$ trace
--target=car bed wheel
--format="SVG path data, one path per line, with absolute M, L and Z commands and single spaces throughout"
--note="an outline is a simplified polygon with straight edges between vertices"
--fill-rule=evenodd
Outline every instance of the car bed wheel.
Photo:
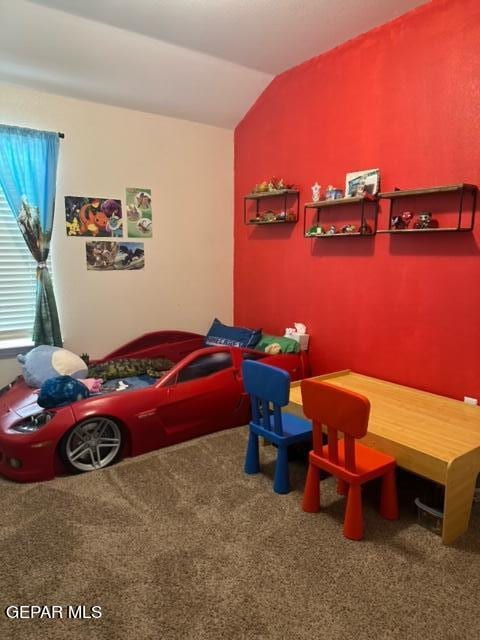
M 122 431 L 117 423 L 111 419 L 104 417 L 95 417 L 81 422 L 67 432 L 60 443 L 60 454 L 65 464 L 69 470 L 75 473 L 87 472 L 103 468 L 113 463 L 118 457 L 122 449 L 123 439 Z

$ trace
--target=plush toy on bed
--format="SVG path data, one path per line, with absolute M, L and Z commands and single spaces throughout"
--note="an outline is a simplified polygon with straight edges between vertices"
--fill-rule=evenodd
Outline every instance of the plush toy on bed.
M 37 402 L 40 407 L 47 408 L 53 408 L 70 404 L 71 403 L 89 397 L 90 393 L 86 385 L 71 376 L 63 375 L 46 380 L 41 386 Z
M 19 355 L 17 358 L 22 365 L 22 374 L 27 385 L 34 388 L 40 388 L 46 380 L 59 376 L 70 376 L 76 379 L 82 379 L 87 377 L 87 366 L 83 360 L 77 355 L 63 348 L 45 345 L 41 345 L 33 349 L 25 355 Z
M 276 355 L 282 352 L 282 350 L 281 346 L 278 342 L 274 342 L 265 347 L 265 353 L 269 354 L 270 355 Z

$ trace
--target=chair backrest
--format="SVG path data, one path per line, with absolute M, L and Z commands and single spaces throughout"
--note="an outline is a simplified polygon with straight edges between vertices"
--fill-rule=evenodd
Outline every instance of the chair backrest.
M 282 436 L 283 434 L 281 408 L 289 403 L 290 377 L 286 371 L 257 361 L 248 360 L 243 362 L 242 369 L 244 387 L 250 396 L 252 412 L 252 422 L 257 425 Z
M 345 454 L 344 467 L 351 472 L 355 472 L 355 439 L 362 438 L 367 433 L 370 410 L 370 402 L 366 397 L 351 391 L 337 387 L 326 382 L 306 379 L 301 382 L 303 412 L 313 423 L 313 449 L 319 456 L 324 456 L 322 432 L 322 426 L 326 426 L 328 431 L 328 439 L 327 458 L 334 464 L 339 465 L 338 450 L 338 432 L 342 432 L 344 436 Z

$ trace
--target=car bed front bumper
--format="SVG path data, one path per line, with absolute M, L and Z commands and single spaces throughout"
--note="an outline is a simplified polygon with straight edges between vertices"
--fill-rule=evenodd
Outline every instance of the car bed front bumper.
M 54 478 L 58 470 L 58 463 L 56 459 L 56 450 L 57 444 L 62 435 L 73 424 L 73 415 L 70 409 L 64 408 L 46 425 L 34 433 L 20 433 L 11 429 L 12 425 L 22 419 L 16 413 L 10 412 L 0 418 L 0 475 L 18 482 L 30 482 L 48 480 Z

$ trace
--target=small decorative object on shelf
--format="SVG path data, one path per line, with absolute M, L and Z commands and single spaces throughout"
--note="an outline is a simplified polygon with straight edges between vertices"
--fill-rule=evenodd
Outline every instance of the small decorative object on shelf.
M 337 233 L 336 227 L 335 225 L 331 225 L 328 231 L 327 230 L 327 235 L 333 235 Z
M 413 217 L 412 211 L 405 211 L 399 215 L 393 217 L 391 221 L 391 227 L 395 229 L 407 229 Z
M 261 183 L 256 185 L 253 191 L 253 192 L 258 193 L 263 193 L 268 191 L 269 189 L 269 183 L 265 181 Z
M 396 188 L 390 192 L 383 192 L 379 194 L 379 198 L 389 200 L 389 228 L 378 232 L 380 233 L 403 234 L 412 233 L 469 232 L 473 230 L 474 225 L 478 187 L 471 184 L 461 183 L 451 185 L 403 190 Z M 420 198 L 436 209 L 434 213 L 439 213 L 439 219 L 433 217 L 432 213 L 427 211 L 413 211 L 414 206 Z M 404 211 L 399 214 L 395 212 L 396 204 L 399 208 L 405 198 L 412 203 L 412 210 Z M 414 225 L 410 224 L 415 216 Z
M 319 185 L 317 181 L 311 188 L 312 192 L 312 202 L 316 202 L 320 201 L 321 195 L 321 185 Z
M 315 236 L 324 235 L 325 233 L 324 226 L 315 224 L 307 231 L 306 235 L 312 237 L 310 236 Z
M 275 192 L 282 191 L 286 189 L 292 189 L 294 188 L 292 184 L 285 184 L 283 178 L 277 179 L 276 177 L 272 177 L 269 181 L 264 181 L 256 185 L 252 192 L 253 193 L 262 193 Z
M 346 234 L 347 233 L 354 233 L 356 230 L 356 226 L 353 224 L 347 224 L 342 227 L 342 233 Z
M 377 194 L 379 189 L 380 175 L 379 169 L 372 169 L 370 170 L 366 170 L 347 173 L 346 176 L 345 197 L 365 196 L 367 193 L 373 196 Z
M 414 226 L 415 229 L 431 229 L 439 227 L 438 220 L 432 218 L 432 214 L 429 212 L 423 212 L 418 215 L 418 219 L 415 221 Z
M 325 199 L 328 200 L 332 200 L 339 199 L 343 198 L 343 191 L 340 189 L 336 188 L 331 185 L 329 185 L 325 193 Z
M 264 222 L 271 222 L 275 220 L 275 214 L 273 211 L 269 210 L 261 214 L 262 215 L 258 218 Z

